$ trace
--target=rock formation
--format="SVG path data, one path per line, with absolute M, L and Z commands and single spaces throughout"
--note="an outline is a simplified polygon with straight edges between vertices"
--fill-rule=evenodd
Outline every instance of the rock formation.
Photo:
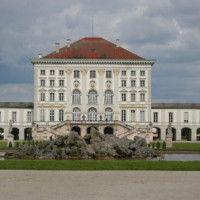
M 105 159 L 114 158 L 118 159 L 129 158 L 140 158 L 155 157 L 155 155 L 151 149 L 148 146 L 146 142 L 143 138 L 137 136 L 134 140 L 130 140 L 126 138 L 119 138 L 113 135 L 104 135 L 100 133 L 95 129 L 91 127 L 91 132 L 82 137 L 76 132 L 72 132 L 68 135 L 61 136 L 51 141 L 47 141 L 40 145 L 28 146 L 26 145 L 20 146 L 14 155 L 14 157 L 21 158 L 25 158 L 30 157 L 28 158 L 45 159 Z

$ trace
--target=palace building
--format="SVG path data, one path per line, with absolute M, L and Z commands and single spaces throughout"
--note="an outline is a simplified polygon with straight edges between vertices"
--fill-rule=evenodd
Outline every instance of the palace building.
M 58 42 L 55 46 L 55 51 L 47 55 L 39 54 L 39 58 L 31 61 L 34 68 L 34 103 L 0 103 L 0 131 L 4 133 L 4 139 L 8 135 L 8 124 L 11 119 L 13 123 L 13 133 L 16 139 L 29 139 L 28 135 L 34 130 L 37 129 L 36 133 L 45 135 L 45 132 L 54 134 L 74 130 L 78 132 L 82 135 L 86 133 L 92 126 L 98 129 L 103 133 L 112 133 L 118 136 L 123 136 L 132 137 L 136 134 L 140 134 L 145 137 L 151 127 L 154 133 L 150 140 L 165 140 L 166 132 L 169 122 L 172 124 L 173 140 L 199 140 L 200 134 L 200 104 L 178 104 L 152 103 L 151 90 L 152 68 L 155 62 L 153 59 L 146 59 L 120 47 L 118 39 L 114 44 L 102 38 L 91 37 L 93 38 L 84 38 L 73 43 L 68 39 L 66 45 L 61 48 Z

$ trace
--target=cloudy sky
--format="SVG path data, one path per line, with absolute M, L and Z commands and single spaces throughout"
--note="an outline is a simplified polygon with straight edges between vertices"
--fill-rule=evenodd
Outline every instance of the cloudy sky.
M 94 16 L 94 36 L 100 36 L 115 43 L 115 39 L 120 38 L 121 46 L 139 55 L 148 59 L 156 59 L 157 61 L 153 68 L 152 85 L 152 97 L 154 102 L 200 102 L 200 0 L 56 0 L 0 0 L 0 101 L 33 101 L 33 68 L 29 60 L 37 57 L 38 53 L 48 54 L 54 50 L 54 42 L 60 42 L 63 47 L 69 37 L 73 42 L 87 36 L 91 36 L 91 26 L 92 16 Z

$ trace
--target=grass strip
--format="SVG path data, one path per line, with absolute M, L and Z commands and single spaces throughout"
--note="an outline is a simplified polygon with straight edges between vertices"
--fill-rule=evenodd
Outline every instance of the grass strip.
M 173 143 L 173 148 L 171 149 L 178 150 L 187 150 L 200 151 L 200 143 Z
M 122 160 L 68 160 L 3 160 L 5 161 L 0 161 L 0 169 L 3 170 L 59 170 L 113 170 L 162 170 L 169 171 L 167 170 L 178 171 L 199 171 L 200 169 L 200 161 L 192 161 L 188 162 L 176 161 L 144 161 Z

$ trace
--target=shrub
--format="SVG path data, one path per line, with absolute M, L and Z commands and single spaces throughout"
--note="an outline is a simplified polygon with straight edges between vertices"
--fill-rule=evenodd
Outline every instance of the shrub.
M 29 146 L 31 146 L 31 141 L 29 139 L 27 142 L 28 147 Z
M 11 148 L 13 147 L 12 142 L 10 140 L 8 147 Z
M 165 150 L 166 150 L 166 144 L 165 140 L 162 144 L 162 149 Z
M 160 149 L 160 142 L 157 142 L 156 144 L 156 148 L 159 149 Z
M 25 141 L 24 140 L 22 144 L 25 145 Z
M 63 149 L 62 148 L 58 148 L 56 151 L 57 155 L 60 156 L 62 155 Z
M 18 147 L 19 147 L 19 142 L 16 142 L 15 146 Z
M 35 146 L 35 142 L 36 141 L 32 140 L 31 145 L 34 146 Z
M 151 146 L 150 142 L 148 145 L 149 149 Z
M 155 149 L 155 143 L 153 141 L 152 145 L 152 149 Z
M 38 140 L 37 142 L 36 140 L 35 145 L 38 146 L 39 144 Z

